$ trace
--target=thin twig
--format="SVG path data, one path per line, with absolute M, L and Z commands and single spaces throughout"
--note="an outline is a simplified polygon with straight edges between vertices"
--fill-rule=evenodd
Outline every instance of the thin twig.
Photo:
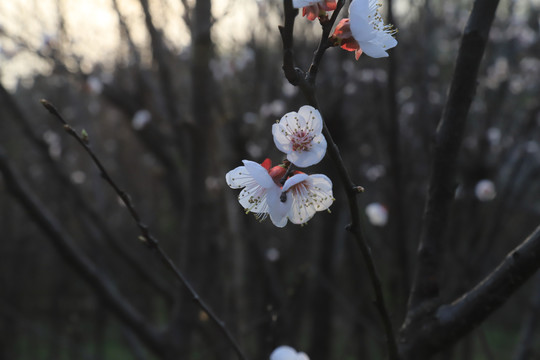
M 398 353 L 396 339 L 388 311 L 386 306 L 381 284 L 370 249 L 364 237 L 360 223 L 360 212 L 357 201 L 357 195 L 364 189 L 353 183 L 341 155 L 338 147 L 334 141 L 326 124 L 323 119 L 323 132 L 328 144 L 327 150 L 332 160 L 337 167 L 340 179 L 346 191 L 351 219 L 351 223 L 347 228 L 353 235 L 360 249 L 366 265 L 375 296 L 375 304 L 382 321 L 388 347 L 389 359 L 398 360 Z M 285 16 L 285 25 L 280 27 L 284 50 L 284 60 L 283 69 L 286 77 L 292 85 L 296 85 L 300 88 L 309 104 L 315 108 L 320 109 L 315 93 L 315 83 L 318 67 L 327 48 L 328 36 L 344 4 L 344 0 L 339 0 L 336 9 L 329 20 L 323 22 L 323 32 L 319 46 L 314 56 L 309 72 L 303 77 L 304 72 L 294 66 L 292 43 L 294 19 L 298 11 L 293 8 L 290 0 L 284 0 Z
M 53 105 L 46 100 L 41 100 L 42 105 L 63 124 L 65 131 L 74 138 L 85 150 L 99 169 L 104 180 L 113 188 L 117 195 L 121 198 L 140 231 L 141 235 L 140 240 L 142 241 L 157 253 L 159 258 L 162 262 L 176 277 L 187 289 L 196 303 L 209 317 L 214 322 L 233 348 L 240 359 L 247 360 L 247 358 L 230 332 L 226 327 L 224 322 L 216 315 L 212 309 L 199 295 L 187 279 L 161 247 L 158 241 L 150 232 L 147 226 L 142 222 L 140 217 L 129 197 L 112 179 L 98 158 L 85 140 L 84 136 L 79 135 L 64 119 Z

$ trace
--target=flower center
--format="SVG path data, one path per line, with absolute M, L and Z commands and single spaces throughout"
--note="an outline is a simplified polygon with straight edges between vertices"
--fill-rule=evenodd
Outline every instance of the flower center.
M 307 151 L 311 149 L 314 136 L 310 134 L 310 133 L 303 130 L 296 130 L 291 136 L 292 147 L 293 151 L 299 151 L 297 152 Z

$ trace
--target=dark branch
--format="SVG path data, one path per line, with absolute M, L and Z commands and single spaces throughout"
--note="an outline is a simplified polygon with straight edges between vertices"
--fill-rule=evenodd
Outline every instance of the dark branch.
M 476 0 L 463 35 L 457 59 L 448 99 L 440 122 L 436 132 L 431 176 L 427 201 L 425 207 L 423 225 L 418 253 L 418 264 L 409 301 L 409 317 L 424 302 L 429 302 L 438 299 L 439 289 L 440 245 L 445 233 L 449 209 L 454 197 L 456 182 L 457 157 L 462 140 L 468 112 L 475 93 L 478 71 L 488 38 L 489 31 L 499 0 Z
M 522 244 L 508 254 L 496 269 L 485 277 L 481 282 L 472 289 L 450 304 L 441 306 L 427 319 L 420 325 L 410 329 L 400 344 L 400 355 L 403 360 L 418 360 L 427 359 L 434 354 L 452 345 L 459 339 L 476 327 L 509 299 L 512 294 L 528 279 L 536 272 L 540 265 L 540 225 Z
M 360 223 L 360 212 L 357 201 L 357 195 L 362 192 L 360 187 L 353 183 L 337 146 L 333 139 L 324 119 L 323 122 L 323 133 L 328 143 L 327 152 L 334 163 L 337 167 L 340 179 L 346 191 L 351 219 L 351 223 L 347 228 L 353 235 L 360 249 L 368 271 L 375 297 L 375 305 L 382 320 L 387 342 L 390 360 L 398 360 L 398 352 L 394 332 L 385 302 L 380 279 L 377 272 L 370 249 L 364 237 Z M 303 93 L 309 105 L 319 109 L 315 93 L 315 81 L 319 64 L 327 48 L 327 40 L 334 23 L 345 1 L 339 0 L 337 7 L 330 20 L 323 21 L 323 34 L 309 71 L 305 78 L 302 71 L 294 67 L 294 62 L 292 44 L 294 19 L 298 11 L 292 7 L 292 0 L 284 0 L 285 20 L 285 25 L 280 28 L 284 50 L 284 62 L 283 67 L 286 77 L 291 84 L 299 86 Z
M 243 360 L 247 359 L 234 338 L 226 327 L 224 322 L 216 315 L 212 309 L 198 294 L 184 275 L 163 250 L 158 241 L 150 232 L 147 226 L 143 224 L 138 213 L 127 194 L 122 190 L 118 186 L 109 175 L 105 168 L 84 139 L 66 122 L 54 106 L 46 100 L 41 100 L 42 105 L 63 124 L 64 128 L 68 134 L 75 138 L 78 143 L 83 147 L 99 169 L 104 180 L 113 188 L 117 195 L 121 198 L 140 231 L 141 235 L 140 239 L 156 252 L 160 260 L 175 276 L 187 289 L 193 299 L 197 304 L 209 317 L 214 322 L 236 352 L 239 358 Z
M 57 219 L 45 209 L 46 208 L 30 190 L 23 179 L 12 169 L 3 150 L 0 147 L 0 171 L 7 186 L 10 190 L 10 194 L 15 197 L 24 208 L 32 219 L 44 232 L 66 262 L 74 268 L 84 280 L 88 282 L 100 297 L 113 309 L 113 313 L 117 315 L 129 328 L 133 330 L 146 345 L 159 355 L 164 349 L 162 340 L 157 331 L 149 327 L 144 319 L 123 297 L 118 291 L 110 279 L 97 269 L 95 264 L 76 248 L 73 240 L 66 233 Z

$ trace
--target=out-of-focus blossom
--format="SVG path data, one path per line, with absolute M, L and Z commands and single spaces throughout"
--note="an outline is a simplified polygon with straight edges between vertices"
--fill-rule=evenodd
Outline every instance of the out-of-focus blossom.
M 134 115 L 132 119 L 132 127 L 136 130 L 140 130 L 142 129 L 151 121 L 152 117 L 151 113 L 147 110 L 146 109 L 142 109 L 137 111 Z
M 372 225 L 377 226 L 385 226 L 388 221 L 388 211 L 385 206 L 379 203 L 375 202 L 370 204 L 366 206 L 365 211 L 369 221 Z
M 491 180 L 487 179 L 483 179 L 478 182 L 475 187 L 475 194 L 478 199 L 479 200 L 483 202 L 493 200 L 496 196 L 496 191 L 494 183 Z
M 284 115 L 277 123 L 272 126 L 272 130 L 275 144 L 279 150 L 287 154 L 287 159 L 298 167 L 305 167 L 313 165 L 319 162 L 324 156 L 326 152 L 327 143 L 325 138 L 322 134 L 323 125 L 322 118 L 318 110 L 308 105 L 300 107 L 298 113 L 290 112 Z
M 293 7 L 298 8 L 302 8 L 302 15 L 308 18 L 308 20 L 312 21 L 322 16 L 325 16 L 327 11 L 331 11 L 335 10 L 337 5 L 336 0 L 321 0 L 317 1 L 309 0 L 293 0 Z
M 345 49 L 350 51 L 354 51 L 357 59 L 362 52 L 373 58 L 388 57 L 387 50 L 396 46 L 397 42 L 393 35 L 398 31 L 391 25 L 385 25 L 383 21 L 382 17 L 378 11 L 380 4 L 375 0 L 353 0 L 349 7 L 349 22 L 341 21 L 341 27 L 335 35 L 337 38 L 342 37 L 341 42 L 345 41 L 350 32 L 352 36 L 359 46 L 357 49 L 356 44 L 351 40 L 346 40 L 348 43 Z
M 306 354 L 302 352 L 298 352 L 293 348 L 289 346 L 280 346 L 274 350 L 271 354 L 270 356 L 270 360 L 309 360 L 309 358 Z

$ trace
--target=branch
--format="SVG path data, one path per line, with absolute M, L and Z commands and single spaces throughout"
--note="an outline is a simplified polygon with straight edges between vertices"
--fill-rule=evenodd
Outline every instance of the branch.
M 45 100 L 41 100 L 42 105 L 63 124 L 65 130 L 70 135 L 80 144 L 92 159 L 99 169 L 104 180 L 113 188 L 117 195 L 121 198 L 140 231 L 141 235 L 140 240 L 144 242 L 148 247 L 156 252 L 160 260 L 187 289 L 193 300 L 209 317 L 215 324 L 228 341 L 240 359 L 245 360 L 248 359 L 243 353 L 236 341 L 226 327 L 224 322 L 220 320 L 210 307 L 198 294 L 184 275 L 162 249 L 158 241 L 150 232 L 147 226 L 141 220 L 139 215 L 129 197 L 112 179 L 100 161 L 88 145 L 84 137 L 81 137 L 63 118 L 52 104 Z
M 59 222 L 45 207 L 30 190 L 23 179 L 12 169 L 2 148 L 0 148 L 0 171 L 7 186 L 10 190 L 10 194 L 16 198 L 30 216 L 49 238 L 65 261 L 75 269 L 79 274 L 113 310 L 120 320 L 133 330 L 146 345 L 158 354 L 163 352 L 163 341 L 158 332 L 147 325 L 145 320 L 122 296 L 108 277 L 98 270 L 93 262 L 75 247 L 74 242 L 66 233 Z
M 519 287 L 536 272 L 540 265 L 540 225 L 522 244 L 509 253 L 499 266 L 472 289 L 450 304 L 441 306 L 437 309 L 431 317 L 418 326 L 408 332 L 400 345 L 400 355 L 403 360 L 418 360 L 425 359 L 451 345 L 476 327 L 497 309 L 502 306 Z
M 467 115 L 476 89 L 478 71 L 498 3 L 498 0 L 476 0 L 466 26 L 459 50 L 448 99 L 435 135 L 434 155 L 428 195 L 425 207 L 423 225 L 418 252 L 418 263 L 409 300 L 408 317 L 412 316 L 421 305 L 437 300 L 439 293 L 439 281 L 440 247 L 446 228 L 449 209 L 454 197 L 457 162 L 457 158 L 464 132 Z
M 364 237 L 360 223 L 360 212 L 357 201 L 357 195 L 362 192 L 363 188 L 353 183 L 337 146 L 333 139 L 324 119 L 323 122 L 323 132 L 328 144 L 327 152 L 338 169 L 339 176 L 346 192 L 351 218 L 351 222 L 346 229 L 352 233 L 360 249 L 368 271 L 375 297 L 375 304 L 382 321 L 388 347 L 389 356 L 391 360 L 398 360 L 398 352 L 394 332 L 383 294 L 381 282 L 376 269 L 370 249 Z M 292 0 L 284 0 L 285 16 L 285 25 L 279 28 L 282 38 L 284 50 L 284 60 L 283 69 L 287 78 L 291 84 L 299 86 L 307 100 L 309 105 L 319 109 L 315 93 L 315 81 L 319 64 L 327 47 L 327 40 L 334 23 L 345 1 L 339 0 L 336 8 L 330 20 L 323 21 L 323 33 L 309 71 L 304 79 L 301 69 L 294 68 L 294 62 L 292 46 L 292 39 L 294 19 L 298 11 L 292 7 Z
M 49 154 L 48 144 L 42 138 L 37 135 L 32 127 L 28 118 L 12 96 L 0 83 L 0 104 L 9 111 L 11 112 L 15 119 L 16 124 L 21 127 L 23 133 L 34 145 L 43 156 L 46 162 L 52 170 L 52 173 L 65 191 L 71 197 L 83 216 L 87 218 L 91 224 L 97 228 L 100 234 L 107 242 L 128 265 L 143 279 L 162 294 L 167 299 L 171 301 L 173 297 L 171 292 L 163 281 L 151 272 L 145 270 L 139 259 L 134 256 L 126 247 L 124 243 L 120 242 L 105 225 L 100 214 L 85 202 L 81 193 L 73 184 L 65 173 L 58 164 Z

